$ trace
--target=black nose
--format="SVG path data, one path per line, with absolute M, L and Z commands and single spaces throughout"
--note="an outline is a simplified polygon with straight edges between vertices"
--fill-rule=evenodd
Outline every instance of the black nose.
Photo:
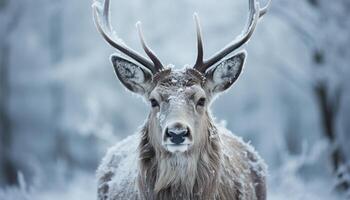
M 189 129 L 187 128 L 177 128 L 175 129 L 167 128 L 165 134 L 166 138 L 170 138 L 170 141 L 175 144 L 180 144 L 184 142 L 186 137 L 189 137 Z

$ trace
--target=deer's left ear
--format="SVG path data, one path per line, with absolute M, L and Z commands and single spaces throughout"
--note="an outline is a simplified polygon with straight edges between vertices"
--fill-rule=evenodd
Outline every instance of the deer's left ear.
M 246 51 L 242 51 L 227 59 L 223 61 L 215 67 L 211 68 L 207 71 L 205 75 L 206 79 L 206 83 L 205 87 L 213 93 L 217 93 L 225 90 L 229 88 L 238 78 L 242 71 L 244 64 L 246 56 Z

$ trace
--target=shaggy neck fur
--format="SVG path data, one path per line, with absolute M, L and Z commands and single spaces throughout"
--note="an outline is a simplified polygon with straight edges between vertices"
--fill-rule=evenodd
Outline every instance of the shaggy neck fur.
M 220 169 L 220 162 L 221 152 L 217 130 L 211 119 L 208 117 L 208 125 L 205 129 L 206 138 L 204 143 L 198 148 L 184 153 L 174 154 L 155 148 L 150 144 L 149 136 L 150 132 L 148 124 L 146 123 L 142 131 L 142 136 L 139 148 L 139 156 L 140 158 L 138 183 L 140 194 L 143 199 L 159 200 L 186 199 L 214 199 L 218 182 L 218 176 Z

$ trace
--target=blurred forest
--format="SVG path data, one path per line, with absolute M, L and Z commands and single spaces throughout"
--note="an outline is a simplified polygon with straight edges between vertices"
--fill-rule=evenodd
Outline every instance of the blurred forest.
M 125 90 L 117 80 L 109 60 L 109 55 L 116 51 L 105 43 L 95 29 L 92 18 L 91 0 L 0 0 L 0 200 L 36 199 L 50 200 L 61 199 L 95 199 L 95 171 L 107 148 L 136 131 L 146 118 L 149 106 Z M 269 12 L 260 22 L 252 38 L 246 47 L 248 54 L 245 70 L 238 83 L 214 103 L 212 110 L 218 121 L 224 120 L 230 130 L 253 144 L 269 166 L 269 199 L 291 199 L 295 200 L 338 199 L 350 198 L 350 0 L 273 0 Z M 248 11 L 248 0 L 112 0 L 112 22 L 120 38 L 137 50 L 142 51 L 134 24 L 139 20 L 143 22 L 144 31 L 148 42 L 164 61 L 182 67 L 195 61 L 196 56 L 195 29 L 192 14 L 198 12 L 203 26 L 206 54 L 211 55 L 239 34 L 246 22 Z M 260 0 L 263 6 L 268 1 Z

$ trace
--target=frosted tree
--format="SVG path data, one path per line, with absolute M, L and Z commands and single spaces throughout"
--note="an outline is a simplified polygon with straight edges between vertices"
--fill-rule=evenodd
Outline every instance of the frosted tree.
M 10 38 L 11 34 L 17 26 L 20 19 L 20 4 L 13 1 L 5 0 L 0 0 L 0 22 L 2 25 L 0 29 L 0 95 L 0 183 L 14 184 L 16 181 L 16 173 L 13 160 L 10 154 L 11 150 L 12 130 L 12 125 L 11 118 L 9 110 L 9 97 L 10 93 L 9 72 L 10 74 L 9 65 L 10 67 L 9 58 L 11 53 L 11 49 Z
M 302 87 L 307 86 L 308 90 L 314 97 L 315 103 L 317 104 L 321 127 L 324 135 L 330 142 L 330 161 L 335 175 L 337 179 L 337 188 L 345 190 L 349 189 L 350 185 L 350 180 L 348 179 L 350 172 L 350 160 L 348 156 L 349 149 L 346 144 L 350 139 L 346 131 L 346 126 L 349 116 L 342 114 L 345 110 L 349 110 L 349 105 L 343 102 L 349 92 L 349 85 L 347 79 L 350 71 L 348 67 L 350 52 L 349 44 L 350 42 L 350 23 L 347 19 L 350 11 L 350 2 L 345 0 L 331 2 L 324 0 L 307 0 L 298 2 L 282 1 L 276 2 L 276 8 L 274 12 L 281 16 L 296 32 L 309 50 L 309 66 L 302 66 L 301 73 L 291 77 L 290 69 L 284 69 L 285 76 L 291 78 L 297 84 Z

